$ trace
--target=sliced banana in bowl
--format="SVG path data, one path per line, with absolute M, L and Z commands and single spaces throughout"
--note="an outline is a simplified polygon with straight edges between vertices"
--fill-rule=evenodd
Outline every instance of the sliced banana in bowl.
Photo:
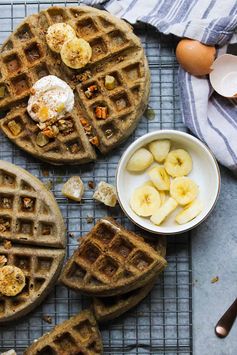
M 116 183 L 118 202 L 125 213 L 135 224 L 148 231 L 158 234 L 173 234 L 182 233 L 197 226 L 210 214 L 218 199 L 220 187 L 220 174 L 217 162 L 209 149 L 200 141 L 191 135 L 184 132 L 172 130 L 163 130 L 149 133 L 139 138 L 130 145 L 122 156 L 117 168 Z

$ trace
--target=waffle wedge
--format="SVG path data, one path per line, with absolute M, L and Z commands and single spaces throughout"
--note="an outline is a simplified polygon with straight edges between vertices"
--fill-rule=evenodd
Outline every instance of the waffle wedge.
M 96 318 L 99 322 L 105 322 L 113 319 L 121 315 L 137 305 L 147 296 L 152 289 L 156 281 L 156 277 L 146 285 L 138 289 L 136 289 L 124 294 L 111 297 L 93 297 L 93 307 Z M 163 258 L 166 254 L 166 237 L 159 237 L 158 242 L 149 243 Z
M 25 315 L 41 302 L 50 291 L 56 282 L 62 267 L 65 254 L 65 229 L 63 219 L 61 213 L 53 196 L 38 179 L 23 169 L 4 161 L 0 161 L 0 267 L 7 266 L 13 266 L 20 269 L 23 273 L 25 278 L 25 286 L 17 295 L 13 296 L 9 293 L 0 294 L 0 323 L 16 319 Z M 0 280 L 3 284 L 7 282 L 7 279 Z M 10 286 L 15 287 L 13 282 Z M 12 277 L 11 282 L 14 281 Z
M 51 290 L 58 278 L 63 264 L 65 253 L 63 249 L 47 249 L 38 247 L 18 246 L 15 244 L 10 249 L 6 249 L 2 246 L 0 246 L 0 255 L 6 257 L 7 261 L 7 265 L 11 265 L 16 266 L 22 270 L 26 279 L 26 284 L 22 291 L 18 295 L 11 297 L 0 295 L 0 323 L 17 319 L 25 315 L 38 305 L 46 296 Z
M 37 340 L 25 350 L 24 355 L 77 355 L 81 354 L 90 355 L 99 355 L 103 354 L 103 348 L 101 336 L 94 316 L 91 311 L 87 310 L 82 311 L 82 312 L 58 325 L 49 333 L 47 333 Z
M 63 284 L 75 290 L 88 294 L 102 297 L 123 294 L 147 284 L 164 269 L 167 263 L 164 258 L 157 253 L 150 245 L 145 242 L 143 238 L 139 237 L 133 233 L 128 231 L 118 224 L 111 218 L 106 218 L 98 221 L 89 233 L 83 237 L 78 248 L 66 264 L 61 276 L 61 280 Z
M 128 137 L 135 128 L 147 104 L 150 82 L 148 64 L 140 41 L 128 24 L 104 11 L 85 6 L 71 7 L 59 7 L 53 6 L 37 14 L 31 15 L 25 18 L 3 44 L 0 55 L 0 127 L 3 133 L 19 147 L 38 158 L 54 164 L 82 164 L 96 159 L 96 147 L 103 153 L 107 153 Z M 75 103 L 73 111 L 65 116 L 60 132 L 55 138 L 50 138 L 47 144 L 39 147 L 37 138 L 40 129 L 27 113 L 26 109 L 32 85 L 40 78 L 50 74 L 55 75 L 68 83 L 74 91 L 75 97 Z M 80 69 L 71 69 L 62 62 L 60 54 L 52 51 L 47 44 L 46 35 L 48 27 L 60 21 L 71 26 L 79 37 L 89 42 L 92 49 L 92 56 L 90 62 L 84 67 Z M 101 109 L 107 112 L 106 119 L 97 118 Z M 88 91 L 92 86 L 97 88 L 94 95 L 88 95 Z M 113 78 L 113 85 L 107 83 L 108 76 Z

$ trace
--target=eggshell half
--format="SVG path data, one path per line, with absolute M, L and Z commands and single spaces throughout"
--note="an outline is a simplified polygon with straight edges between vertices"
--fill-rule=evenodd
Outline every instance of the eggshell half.
M 237 56 L 229 54 L 225 54 L 218 57 L 214 62 L 212 66 L 212 70 L 210 74 L 210 81 L 212 86 L 216 92 L 225 97 L 233 98 L 237 96 Z

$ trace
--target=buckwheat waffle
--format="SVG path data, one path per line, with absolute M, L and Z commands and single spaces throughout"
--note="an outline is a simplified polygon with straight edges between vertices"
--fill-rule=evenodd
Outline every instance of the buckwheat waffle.
M 4 161 L 0 161 L 0 240 L 9 240 L 18 243 L 42 246 L 56 247 L 61 248 L 65 247 L 65 229 L 62 216 L 58 206 L 53 196 L 39 180 L 25 170 L 17 166 Z
M 132 29 L 127 23 L 103 11 L 89 7 L 79 6 L 77 7 L 52 7 L 39 13 L 27 17 L 16 29 L 3 44 L 0 56 L 1 73 L 0 78 L 0 110 L 1 114 L 0 127 L 10 140 L 29 153 L 53 164 L 75 164 L 84 163 L 96 159 L 95 145 L 103 154 L 108 152 L 128 137 L 134 129 L 147 104 L 149 92 L 149 71 L 147 61 L 139 39 L 133 34 Z M 36 144 L 36 138 L 39 130 L 35 123 L 26 112 L 26 108 L 32 85 L 40 78 L 49 74 L 55 75 L 68 83 L 74 90 L 76 100 L 74 110 L 66 116 L 64 126 L 58 135 L 42 148 Z M 64 22 L 70 24 L 76 31 L 78 36 L 83 38 L 89 42 L 92 48 L 92 57 L 90 63 L 82 69 L 74 70 L 66 67 L 60 59 L 60 55 L 52 52 L 46 44 L 45 35 L 48 27 L 55 22 Z M 95 112 L 97 106 L 104 106 L 108 111 L 108 119 L 97 120 Z M 105 88 L 105 77 L 108 73 L 115 78 L 116 87 L 110 91 Z M 88 98 L 85 93 L 91 84 L 96 85 L 98 89 L 95 96 Z
M 5 264 L 17 266 L 24 272 L 26 279 L 26 285 L 22 291 L 17 296 L 11 297 L 5 297 L 0 294 L 0 322 L 9 321 L 21 317 L 38 305 L 55 284 L 61 270 L 65 253 L 65 229 L 61 213 L 53 196 L 44 186 L 39 180 L 26 171 L 8 162 L 0 161 L 0 240 L 3 244 L 0 248 L 0 267 Z
M 75 290 L 96 296 L 111 296 L 119 294 L 123 294 L 137 288 L 141 287 L 149 282 L 164 269 L 167 263 L 152 247 L 145 242 L 143 238 L 139 237 L 133 233 L 126 230 L 111 218 L 107 218 L 99 220 L 89 233 L 82 238 L 79 247 L 68 261 L 61 275 L 61 281 L 67 286 Z
M 2 246 L 0 246 L 0 257 L 4 256 L 7 260 L 7 265 L 13 265 L 19 267 L 25 275 L 26 279 L 26 284 L 21 293 L 13 297 L 9 297 L 0 295 L 0 323 L 13 320 L 22 317 L 38 305 L 46 296 L 51 290 L 57 280 L 62 267 L 65 253 L 63 249 L 48 249 L 37 247 L 19 246 L 13 245 L 10 249 L 6 249 Z
M 58 325 L 49 333 L 47 333 L 37 340 L 29 347 L 25 350 L 24 355 L 77 355 L 81 354 L 90 355 L 103 354 L 103 348 L 101 336 L 95 319 L 91 311 L 87 310 L 82 311 L 82 312 Z
M 104 322 L 116 318 L 135 306 L 143 300 L 149 293 L 152 289 L 155 283 L 157 277 L 156 277 L 146 285 L 138 289 L 133 290 L 125 294 L 111 297 L 93 297 L 93 307 L 96 318 L 99 322 Z M 159 237 L 158 242 L 150 243 L 157 251 L 164 258 L 166 254 L 166 237 L 161 236 L 163 237 Z

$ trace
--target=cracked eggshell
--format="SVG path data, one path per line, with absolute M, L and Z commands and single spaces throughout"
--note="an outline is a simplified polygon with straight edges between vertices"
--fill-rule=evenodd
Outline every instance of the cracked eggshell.
M 232 98 L 237 98 L 237 56 L 229 54 L 225 54 L 218 57 L 214 62 L 212 66 L 212 70 L 210 74 L 210 81 L 213 88 L 217 93 L 225 97 Z

